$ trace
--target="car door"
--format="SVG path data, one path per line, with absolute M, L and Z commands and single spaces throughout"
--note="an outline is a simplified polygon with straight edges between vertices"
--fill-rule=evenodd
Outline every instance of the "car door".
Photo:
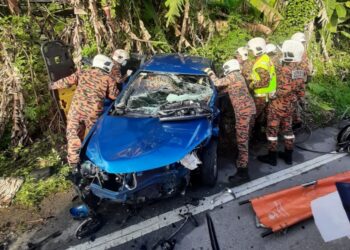
M 49 85 L 58 80 L 68 76 L 75 72 L 76 68 L 74 63 L 68 46 L 63 43 L 59 41 L 50 41 L 45 43 L 41 45 L 41 50 L 45 63 L 48 73 L 50 82 Z M 66 123 L 66 118 L 74 93 L 76 86 L 72 86 L 72 87 L 64 89 L 55 90 L 51 90 L 51 93 L 55 102 L 59 109 L 60 115 Z

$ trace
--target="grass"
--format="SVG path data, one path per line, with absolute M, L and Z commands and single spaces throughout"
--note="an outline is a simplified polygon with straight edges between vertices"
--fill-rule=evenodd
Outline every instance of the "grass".
M 50 194 L 66 190 L 70 188 L 70 183 L 66 178 L 69 172 L 69 166 L 63 163 L 62 157 L 54 146 L 61 143 L 57 138 L 49 137 L 46 139 L 38 140 L 31 144 L 25 147 L 18 147 L 9 149 L 0 153 L 0 176 L 13 177 L 20 177 L 24 179 L 24 182 L 20 189 L 17 193 L 14 200 L 14 204 L 26 207 L 33 207 L 38 206 L 43 199 Z M 34 170 L 50 168 L 51 176 L 41 179 L 35 179 L 31 174 Z
M 333 48 L 329 51 L 330 57 L 330 62 L 324 62 L 321 55 L 319 54 L 320 48 L 313 42 L 309 48 L 309 55 L 311 55 L 315 72 L 311 82 L 307 85 L 309 106 L 310 112 L 313 116 L 313 120 L 317 123 L 322 124 L 329 119 L 328 118 L 331 114 L 337 118 L 341 116 L 350 106 L 350 60 L 349 53 L 337 48 Z

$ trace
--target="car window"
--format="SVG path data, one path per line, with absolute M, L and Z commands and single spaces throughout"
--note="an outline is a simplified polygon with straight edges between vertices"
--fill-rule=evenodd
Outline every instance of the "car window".
M 175 103 L 185 103 L 189 101 L 208 104 L 213 93 L 209 80 L 207 76 L 193 75 L 163 74 L 144 72 L 140 72 L 128 86 L 129 90 L 124 94 L 128 95 L 123 98 L 126 110 L 129 112 L 139 112 L 145 114 L 154 116 L 157 115 L 162 106 Z

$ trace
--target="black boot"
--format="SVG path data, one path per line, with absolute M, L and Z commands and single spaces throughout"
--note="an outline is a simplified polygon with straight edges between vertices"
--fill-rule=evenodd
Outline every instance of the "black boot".
M 278 152 L 278 156 L 282 159 L 284 160 L 287 165 L 292 165 L 293 161 L 293 156 L 292 158 L 293 153 L 293 150 L 285 150 L 285 152 Z
M 269 165 L 276 166 L 277 164 L 277 152 L 273 151 L 269 151 L 269 153 L 267 155 L 259 156 L 256 158 L 260 161 L 264 163 L 271 164 Z
M 302 127 L 302 123 L 303 122 L 299 121 L 295 123 L 294 123 L 292 127 L 292 129 L 293 131 L 298 129 Z
M 250 179 L 248 172 L 248 168 L 246 167 L 244 168 L 240 167 L 236 169 L 238 170 L 237 171 L 235 175 L 229 176 L 228 180 L 229 180 L 230 183 L 235 184 L 232 186 L 237 186 L 249 181 Z

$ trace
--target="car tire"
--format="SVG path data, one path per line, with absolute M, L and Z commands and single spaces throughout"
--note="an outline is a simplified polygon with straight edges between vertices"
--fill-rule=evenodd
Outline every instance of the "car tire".
M 201 181 L 204 185 L 212 187 L 216 184 L 218 175 L 217 158 L 217 149 L 218 143 L 217 139 L 211 139 L 211 140 L 208 145 L 204 148 L 201 154 L 201 157 L 202 163 L 200 171 Z

